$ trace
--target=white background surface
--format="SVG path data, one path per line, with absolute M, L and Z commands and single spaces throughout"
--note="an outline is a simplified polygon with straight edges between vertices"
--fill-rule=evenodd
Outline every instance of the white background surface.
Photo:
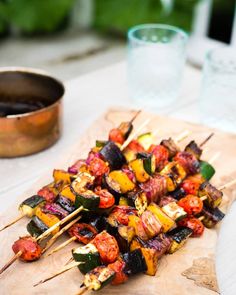
M 79 140 L 80 136 L 94 119 L 100 115 L 110 106 L 128 106 L 135 107 L 129 99 L 128 91 L 126 81 L 126 65 L 124 61 L 66 82 L 66 94 L 64 100 L 64 131 L 63 136 L 59 142 L 51 148 L 45 151 L 35 155 L 27 157 L 15 159 L 0 159 L 0 200 L 1 204 L 0 211 L 1 214 L 11 203 L 14 203 L 15 198 L 21 194 L 41 175 L 47 170 L 56 166 L 57 159 L 74 143 Z M 236 206 L 233 206 L 232 210 L 225 219 L 223 223 L 221 235 L 222 238 L 219 244 L 217 259 L 218 278 L 221 289 L 223 295 L 236 295 L 236 237 L 235 222 Z M 185 75 L 181 97 L 178 100 L 171 108 L 166 110 L 162 113 L 178 118 L 194 122 L 200 122 L 200 118 L 198 108 L 198 97 L 201 75 L 199 70 L 187 66 L 185 70 Z

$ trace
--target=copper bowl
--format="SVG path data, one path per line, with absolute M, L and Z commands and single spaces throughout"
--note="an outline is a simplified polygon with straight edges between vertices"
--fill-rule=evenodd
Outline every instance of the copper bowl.
M 0 157 L 12 157 L 23 156 L 35 153 L 47 148 L 56 142 L 59 138 L 61 134 L 62 118 L 62 99 L 65 90 L 63 84 L 59 81 L 40 70 L 24 68 L 0 68 Z

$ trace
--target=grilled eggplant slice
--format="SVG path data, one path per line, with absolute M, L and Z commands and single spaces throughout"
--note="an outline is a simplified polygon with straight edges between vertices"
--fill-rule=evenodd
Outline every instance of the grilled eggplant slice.
M 197 159 L 199 160 L 202 154 L 202 149 L 198 146 L 194 140 L 192 141 L 185 147 L 185 151 L 194 155 L 196 158 Z
M 108 267 L 104 266 L 98 266 L 85 275 L 84 281 L 83 284 L 84 285 L 88 288 L 95 291 L 99 290 L 104 287 L 108 284 L 114 279 L 115 275 L 115 271 L 114 271 Z
M 120 149 L 114 142 L 110 141 L 108 141 L 100 151 L 99 153 L 104 159 L 106 161 L 109 163 L 111 169 L 113 170 L 120 169 L 126 162 L 126 160 Z
M 19 207 L 19 211 L 24 215 L 30 218 L 34 215 L 35 215 L 35 210 L 36 212 L 37 207 L 42 206 L 45 204 L 45 199 L 43 197 L 36 195 L 35 195 L 28 198 L 21 203 Z
M 48 225 L 47 227 L 37 216 L 33 216 L 31 220 L 27 225 L 27 230 L 30 234 L 30 235 L 34 237 L 38 237 L 40 235 L 48 229 Z
M 72 213 L 75 209 L 74 203 L 69 199 L 68 198 L 61 195 L 59 195 L 58 200 L 57 198 L 56 204 L 58 204 L 69 213 Z
M 138 215 L 140 215 L 146 210 L 148 202 L 147 199 L 146 194 L 141 190 L 135 190 L 137 191 L 133 191 L 128 194 L 129 205 L 135 207 L 137 209 L 138 213 Z
M 123 254 L 123 259 L 126 264 L 124 270 L 124 271 L 127 275 L 131 275 L 147 271 L 147 266 L 141 250 L 142 249 L 136 249 L 136 250 L 129 252 Z
M 168 236 L 171 237 L 172 242 L 168 252 L 171 254 L 172 254 L 178 250 L 184 245 L 187 240 L 191 235 L 193 232 L 190 228 L 184 227 L 178 227 L 172 230 L 173 231 L 168 232 Z
M 218 207 L 221 203 L 223 195 L 223 193 L 217 189 L 207 181 L 205 181 L 200 185 L 199 192 L 199 196 L 201 197 L 205 196 L 208 198 L 204 201 L 209 207 L 214 208 Z
M 92 244 L 90 243 L 86 245 L 81 247 L 81 246 L 77 248 L 72 250 L 72 255 L 75 261 L 80 262 L 84 262 L 84 263 L 79 265 L 78 267 L 83 274 L 84 274 L 90 271 L 101 264 L 100 257 L 100 255 L 97 248 Z
M 211 208 L 205 205 L 201 213 L 204 217 L 204 220 L 203 218 L 202 222 L 206 228 L 212 228 L 219 222 L 223 219 L 225 215 L 220 209 L 216 207 L 217 208 Z
M 119 126 L 118 128 L 121 132 L 123 135 L 125 140 L 126 140 L 132 131 L 133 130 L 133 126 L 132 123 L 128 122 L 122 122 Z
M 156 167 L 156 159 L 154 154 L 148 153 L 138 153 L 137 156 L 138 159 L 142 159 L 143 161 L 143 166 L 145 170 L 149 175 L 153 175 L 154 171 L 155 173 Z
M 163 146 L 168 150 L 169 154 L 169 159 L 172 159 L 180 150 L 173 140 L 174 139 L 170 138 L 166 140 L 162 140 L 161 143 L 162 147 Z
M 179 188 L 169 194 L 175 199 L 178 200 L 186 196 L 186 193 L 184 189 L 183 188 Z

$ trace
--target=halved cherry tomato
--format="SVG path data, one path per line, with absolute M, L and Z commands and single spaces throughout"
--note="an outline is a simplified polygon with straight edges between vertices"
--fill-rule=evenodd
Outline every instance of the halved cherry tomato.
M 100 198 L 99 208 L 103 208 L 104 209 L 112 207 L 115 203 L 115 199 L 113 195 L 106 189 L 101 189 L 101 187 L 97 187 L 95 190 L 95 192 Z
M 95 238 L 95 237 L 98 233 L 96 229 L 91 225 L 84 223 L 76 223 L 78 224 L 74 224 L 68 231 L 69 235 L 72 237 L 76 237 L 78 242 L 85 244 L 87 244 Z
M 197 174 L 198 175 L 190 176 L 182 182 L 181 186 L 187 194 L 198 195 L 198 191 L 201 184 L 204 181 L 201 175 Z
M 109 168 L 106 162 L 99 158 L 95 157 L 90 161 L 89 166 L 89 170 L 93 176 L 100 176 L 104 174 L 109 172 Z
M 109 140 L 112 141 L 116 143 L 123 144 L 125 140 L 124 136 L 121 130 L 117 128 L 113 128 L 115 129 L 111 129 L 109 133 Z
M 200 220 L 194 217 L 187 217 L 183 219 L 178 223 L 180 226 L 184 226 L 189 228 L 193 230 L 192 237 L 198 237 L 202 235 L 204 231 L 204 226 Z
M 129 149 L 137 153 L 140 152 L 145 152 L 145 150 L 141 144 L 136 140 L 132 140 L 127 147 L 127 149 Z
M 109 268 L 115 272 L 115 276 L 111 283 L 112 285 L 116 285 L 121 284 L 127 281 L 128 280 L 128 276 L 125 274 L 123 270 L 125 266 L 125 262 L 122 260 L 117 260 L 113 263 L 108 265 L 108 269 Z
M 183 198 L 182 198 L 178 201 L 178 205 L 182 207 L 187 213 L 189 215 L 195 215 L 201 212 L 203 208 L 203 203 L 201 199 L 198 197 L 190 194 Z
M 118 258 L 119 252 L 119 248 L 116 239 L 105 231 L 103 231 L 97 235 L 91 243 L 92 243 L 95 245 L 99 252 L 102 262 L 107 264 L 112 263 Z
M 122 206 L 122 205 L 120 206 L 116 206 L 113 210 L 111 214 L 117 221 L 119 224 L 124 225 L 128 225 L 129 221 L 129 215 L 137 215 L 137 210 L 131 207 L 127 206 Z
M 12 249 L 16 255 L 20 250 L 22 253 L 20 257 L 21 260 L 26 261 L 34 261 L 40 258 L 41 257 L 41 253 L 42 251 L 36 240 L 30 236 L 20 237 L 17 241 L 15 241 L 12 247 Z
M 153 154 L 155 155 L 156 161 L 156 166 L 158 170 L 162 170 L 167 163 L 168 162 L 169 154 L 168 150 L 163 146 L 161 145 L 154 145 L 152 144 L 149 149 L 148 151 Z
M 141 216 L 141 219 L 145 230 L 149 238 L 151 238 L 155 236 L 160 233 L 162 226 L 153 213 L 149 211 L 145 211 Z

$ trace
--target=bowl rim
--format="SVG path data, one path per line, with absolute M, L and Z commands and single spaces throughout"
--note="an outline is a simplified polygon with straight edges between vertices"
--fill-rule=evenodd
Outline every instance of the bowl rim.
M 28 112 L 21 114 L 9 115 L 4 117 L 0 117 L 0 120 L 12 119 L 34 115 L 49 110 L 62 102 L 62 99 L 65 93 L 65 87 L 62 81 L 54 77 L 49 73 L 47 71 L 35 68 L 29 67 L 0 67 L 0 75 L 5 72 L 5 73 L 9 72 L 13 72 L 17 73 L 17 72 L 29 74 L 34 74 L 39 76 L 43 76 L 49 78 L 55 82 L 61 87 L 62 91 L 62 95 L 56 99 L 56 101 L 51 104 L 47 106 L 34 111 Z

